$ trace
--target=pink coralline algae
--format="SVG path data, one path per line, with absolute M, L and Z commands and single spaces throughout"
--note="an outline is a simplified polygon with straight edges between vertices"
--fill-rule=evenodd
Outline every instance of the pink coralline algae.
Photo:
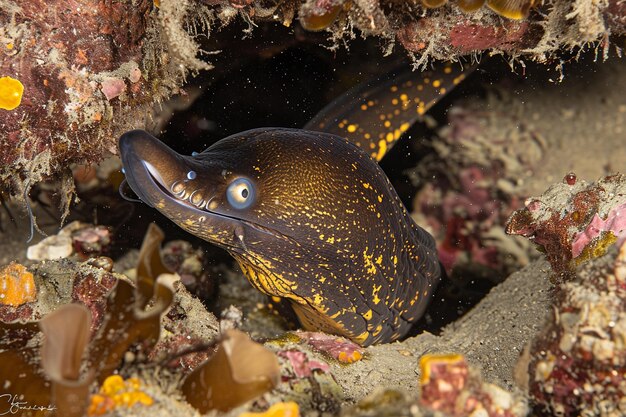
M 110 78 L 102 81 L 101 84 L 101 90 L 105 96 L 107 100 L 111 101 L 113 99 L 119 96 L 124 93 L 126 89 L 126 85 L 123 79 L 117 78 Z
M 101 254 L 106 253 L 111 242 L 111 232 L 108 227 L 104 226 L 85 225 L 83 228 L 78 230 L 72 234 L 72 241 L 75 253 L 82 259 L 85 259 L 91 256 L 97 256 Z
M 462 168 L 458 173 L 459 186 L 453 189 L 444 184 L 428 184 L 418 195 L 415 202 L 418 211 L 424 215 L 439 243 L 438 249 L 441 261 L 446 270 L 450 271 L 458 264 L 470 261 L 496 270 L 501 267 L 496 246 L 484 245 L 483 238 L 492 227 L 502 223 L 508 213 L 503 203 L 493 197 L 494 185 L 493 173 L 475 165 L 467 168 Z
M 298 332 L 295 334 L 308 344 L 318 350 L 329 355 L 333 358 L 344 363 L 352 363 L 360 360 L 363 356 L 363 348 L 360 346 L 342 337 L 335 336 L 316 332 Z
M 107 298 L 117 282 L 117 278 L 113 274 L 107 273 L 101 273 L 97 274 L 78 272 L 73 279 L 72 294 L 72 301 L 84 304 L 89 310 L 91 314 L 91 331 L 94 332 L 101 326 L 105 319 L 107 312 Z
M 626 239 L 626 202 L 610 211 L 606 219 L 603 219 L 596 213 L 590 223 L 583 231 L 576 234 L 573 239 L 572 246 L 572 254 L 574 258 L 580 256 L 584 249 L 596 239 L 598 239 L 603 233 L 610 232 L 617 238 L 618 244 L 622 242 Z
M 491 187 L 491 174 L 477 166 L 471 166 L 460 171 L 458 177 L 460 188 L 464 193 L 447 192 L 443 197 L 441 202 L 443 219 L 447 219 L 445 230 L 445 237 L 439 249 L 442 262 L 448 271 L 452 269 L 459 256 L 466 251 L 470 254 L 472 261 L 494 268 L 498 267 L 497 248 L 483 245 L 479 237 L 498 221 L 502 203 L 493 198 Z M 478 227 L 482 230 L 471 230 L 472 227 Z
M 559 275 L 554 291 L 554 306 L 543 329 L 535 338 L 519 366 L 529 378 L 521 381 L 528 388 L 536 415 L 585 416 L 617 416 L 626 413 L 626 246 L 625 242 L 626 175 L 618 174 L 605 177 L 590 185 L 573 174 L 567 174 L 562 183 L 551 186 L 542 196 L 528 200 L 525 208 L 513 213 L 507 227 L 507 232 L 528 237 L 543 249 L 555 273 Z
M 303 378 L 311 376 L 315 370 L 326 373 L 330 371 L 329 365 L 323 362 L 309 359 L 306 353 L 298 350 L 287 350 L 279 352 L 279 356 L 288 359 L 289 362 L 294 373 L 297 378 Z
M 553 185 L 540 197 L 528 199 L 525 208 L 516 211 L 509 219 L 505 230 L 509 234 L 525 236 L 543 249 L 555 273 L 561 275 L 570 273 L 576 265 L 586 261 L 603 255 L 611 244 L 623 242 L 626 236 L 626 220 L 624 213 L 626 206 L 626 175 L 620 174 L 605 177 L 590 185 L 582 180 L 568 181 L 569 173 L 562 183 Z
M 69 257 L 73 255 L 82 260 L 92 257 L 96 257 L 107 252 L 111 241 L 111 232 L 107 226 L 97 226 L 77 221 L 75 221 L 62 228 L 56 235 L 49 236 L 35 245 L 29 247 L 27 253 L 28 260 L 49 260 Z

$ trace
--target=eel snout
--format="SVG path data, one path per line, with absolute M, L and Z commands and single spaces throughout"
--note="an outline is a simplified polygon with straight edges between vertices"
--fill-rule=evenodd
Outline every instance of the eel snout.
M 125 133 L 121 136 L 118 143 L 121 157 L 128 183 L 137 196 L 148 205 L 153 206 L 166 194 L 170 194 L 172 185 L 189 171 L 188 164 L 183 157 L 171 149 L 156 138 L 143 130 L 134 130 Z

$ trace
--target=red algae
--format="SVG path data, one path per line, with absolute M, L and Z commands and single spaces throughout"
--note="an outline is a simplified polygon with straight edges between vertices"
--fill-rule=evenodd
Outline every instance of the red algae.
M 606 256 L 592 259 L 575 271 L 570 280 L 557 287 L 555 305 L 542 332 L 533 341 L 529 353 L 529 361 L 527 366 L 529 391 L 538 415 L 579 416 L 582 412 L 590 416 L 610 415 L 612 411 L 618 414 L 626 400 L 626 285 L 626 243 L 618 248 L 613 247 Z

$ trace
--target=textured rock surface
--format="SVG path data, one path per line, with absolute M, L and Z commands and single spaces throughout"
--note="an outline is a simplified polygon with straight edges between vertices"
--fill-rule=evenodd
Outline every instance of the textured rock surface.
M 150 116 L 153 105 L 177 92 L 187 71 L 209 68 L 208 64 L 196 60 L 197 47 L 182 28 L 187 11 L 186 7 L 156 9 L 150 0 L 110 2 L 95 0 L 66 0 L 15 2 L 7 0 L 0 2 L 0 73 L 12 76 L 25 86 L 21 105 L 12 110 L 0 112 L 0 183 L 18 193 L 46 177 L 65 178 L 65 191 L 71 191 L 69 165 L 75 162 L 93 163 L 116 151 L 115 140 L 120 133 L 134 127 L 141 127 Z M 177 48 L 182 45 L 189 51 L 185 54 L 176 54 Z
M 151 0 L 110 2 L 95 0 L 65 0 L 18 2 L 2 0 L 0 6 L 1 73 L 19 79 L 25 86 L 22 104 L 14 110 L 0 112 L 0 150 L 0 183 L 19 195 L 45 177 L 63 177 L 68 201 L 72 188 L 67 167 L 72 163 L 96 162 L 115 151 L 115 140 L 121 131 L 144 126 L 152 116 L 153 106 L 179 91 L 187 73 L 210 68 L 210 64 L 198 58 L 204 54 L 197 42 L 198 33 L 210 38 L 216 49 L 243 48 L 255 42 L 254 26 L 268 21 L 296 27 L 298 19 L 306 20 L 311 13 L 321 15 L 332 46 L 347 44 L 357 34 L 379 37 L 387 52 L 399 43 L 411 54 L 417 64 L 424 65 L 431 59 L 452 59 L 474 52 L 489 51 L 544 61 L 553 56 L 561 48 L 570 49 L 596 43 L 599 55 L 606 56 L 610 49 L 609 34 L 617 35 L 625 33 L 626 5 L 618 0 L 596 2 L 559 0 L 545 1 L 524 20 L 509 20 L 484 7 L 473 13 L 464 13 L 453 3 L 434 9 L 425 9 L 419 1 L 400 2 L 372 0 L 346 1 L 341 0 L 273 1 L 186 0 L 181 2 L 161 1 L 158 8 Z M 215 29 L 234 21 L 249 22 L 250 37 L 243 40 L 221 39 Z M 300 41 L 310 36 L 297 29 Z M 294 43 L 290 35 L 278 43 Z

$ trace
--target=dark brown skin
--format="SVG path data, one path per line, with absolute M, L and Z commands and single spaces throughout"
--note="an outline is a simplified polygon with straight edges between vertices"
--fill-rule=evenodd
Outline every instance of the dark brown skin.
M 435 70 L 418 73 L 409 71 L 403 68 L 383 76 L 378 79 L 360 85 L 344 94 L 330 104 L 305 125 L 303 129 L 330 133 L 347 138 L 353 143 L 360 147 L 374 159 L 380 161 L 399 139 L 415 122 L 420 121 L 426 112 L 453 88 L 465 79 L 466 73 L 471 72 L 472 65 L 465 72 L 461 63 L 448 63 Z
M 339 101 L 341 106 L 366 100 L 370 113 L 391 114 L 394 125 L 377 124 L 379 133 L 372 131 L 373 146 L 366 142 L 358 128 L 352 130 L 350 139 L 327 133 L 295 129 L 269 128 L 251 130 L 225 138 L 196 156 L 180 156 L 145 131 L 131 131 L 120 137 L 119 146 L 128 182 L 140 199 L 156 208 L 185 230 L 225 249 L 236 259 L 252 285 L 265 294 L 288 299 L 305 328 L 344 336 L 364 346 L 394 341 L 404 336 L 423 313 L 440 279 L 441 273 L 433 238 L 413 221 L 381 168 L 360 146 L 381 157 L 401 135 L 393 132 L 423 113 L 424 104 L 435 100 L 420 100 L 416 106 L 404 105 L 394 115 L 394 97 L 418 91 L 415 83 L 400 91 L 394 86 L 379 83 L 377 93 L 367 97 L 355 90 Z M 319 128 L 345 129 L 344 117 L 335 124 L 334 119 L 345 110 L 329 108 L 311 122 Z M 350 119 L 359 125 L 371 127 L 365 111 Z M 391 128 L 392 139 L 379 146 L 379 135 L 387 136 Z M 458 73 L 449 77 L 450 82 L 460 79 Z M 433 91 L 441 94 L 442 80 Z

